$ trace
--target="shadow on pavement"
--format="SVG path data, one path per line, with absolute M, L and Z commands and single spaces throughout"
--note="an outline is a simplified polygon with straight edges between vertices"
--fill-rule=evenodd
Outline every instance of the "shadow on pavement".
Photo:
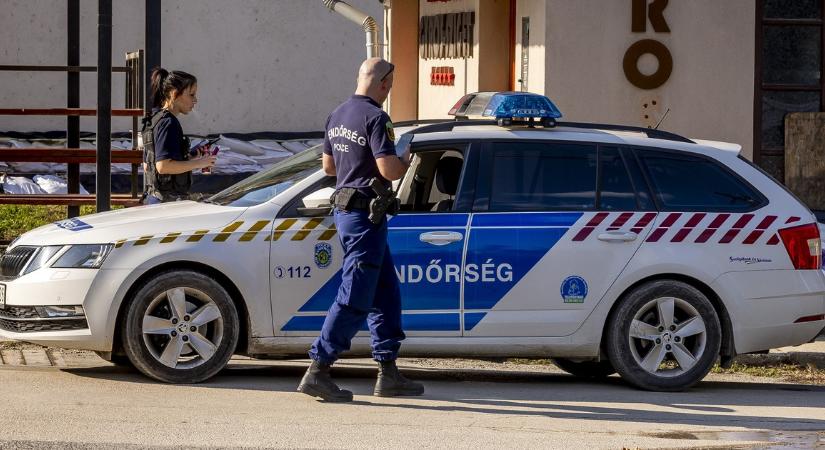
M 741 415 L 735 412 L 742 407 L 779 407 L 816 408 L 825 403 L 825 387 L 808 385 L 711 381 L 705 381 L 688 391 L 680 393 L 663 393 L 642 391 L 632 388 L 615 376 L 600 380 L 584 380 L 564 374 L 498 371 L 494 370 L 405 368 L 404 372 L 411 378 L 427 382 L 427 393 L 422 397 L 369 401 L 376 372 L 373 367 L 340 365 L 333 368 L 333 375 L 343 387 L 353 390 L 357 397 L 351 405 L 416 410 L 533 416 L 563 419 L 598 420 L 614 420 L 663 424 L 681 424 L 743 427 L 749 429 L 799 430 L 825 430 L 825 419 L 804 419 L 774 415 Z M 276 365 L 252 364 L 231 365 L 211 380 L 192 386 L 204 389 L 227 389 L 293 393 L 306 367 L 305 362 L 279 361 Z M 106 366 L 87 368 L 60 369 L 73 375 L 129 383 L 156 383 L 130 368 Z

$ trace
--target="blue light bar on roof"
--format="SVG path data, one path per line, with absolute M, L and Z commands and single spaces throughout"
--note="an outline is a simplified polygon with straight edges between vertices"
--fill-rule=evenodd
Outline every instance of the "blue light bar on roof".
M 562 114 L 549 98 L 537 94 L 522 92 L 479 92 L 464 95 L 447 114 L 455 116 L 457 119 L 475 117 L 494 117 L 501 126 L 509 126 L 515 123 L 523 123 L 533 127 L 534 121 L 546 127 L 555 125 L 555 119 L 562 118 Z
M 517 92 L 504 92 L 493 95 L 481 116 L 493 117 L 497 119 L 528 119 L 532 118 L 537 119 L 557 119 L 562 117 L 562 114 L 549 98 L 537 94 Z

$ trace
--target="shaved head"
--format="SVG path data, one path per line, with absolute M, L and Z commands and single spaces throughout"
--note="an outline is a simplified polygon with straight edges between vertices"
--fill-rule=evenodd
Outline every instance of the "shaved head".
M 375 57 L 367 59 L 361 64 L 358 74 L 356 94 L 365 95 L 373 98 L 376 102 L 381 103 L 386 99 L 392 86 L 394 65 L 382 58 Z

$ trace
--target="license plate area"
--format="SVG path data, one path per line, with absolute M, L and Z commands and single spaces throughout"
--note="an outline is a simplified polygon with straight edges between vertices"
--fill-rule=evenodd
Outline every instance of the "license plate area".
M 0 309 L 4 309 L 6 304 L 6 285 L 2 283 L 0 283 Z

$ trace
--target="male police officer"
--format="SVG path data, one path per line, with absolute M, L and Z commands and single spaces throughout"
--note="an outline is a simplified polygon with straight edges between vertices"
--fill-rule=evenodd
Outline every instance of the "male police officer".
M 356 93 L 331 113 L 327 121 L 322 166 L 327 174 L 337 176 L 336 192 L 333 197 L 335 222 L 344 253 L 342 280 L 337 296 L 329 310 L 320 334 L 309 351 L 312 363 L 298 387 L 298 391 L 329 401 L 343 402 L 352 400 L 352 392 L 337 387 L 328 373 L 341 352 L 349 349 L 352 339 L 367 318 L 372 340 L 372 356 L 379 364 L 379 372 L 373 395 L 380 396 L 421 395 L 425 391 L 423 385 L 410 381 L 400 374 L 395 364 L 401 340 L 405 338 L 401 325 L 400 289 L 387 241 L 387 223 L 382 205 L 387 205 L 385 194 L 391 180 L 401 179 L 408 167 L 409 153 L 400 158 L 396 155 L 392 123 L 380 106 L 386 99 L 392 86 L 394 65 L 380 58 L 369 58 L 360 66 Z M 369 186 L 376 181 L 382 184 L 376 189 Z

